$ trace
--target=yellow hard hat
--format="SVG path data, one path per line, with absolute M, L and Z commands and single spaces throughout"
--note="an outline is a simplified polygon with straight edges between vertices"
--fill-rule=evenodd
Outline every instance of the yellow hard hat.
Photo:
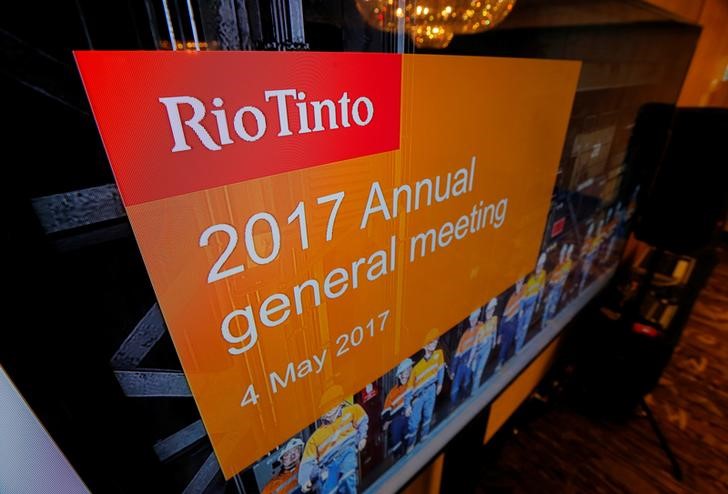
M 335 407 L 339 405 L 344 401 L 344 397 L 343 388 L 339 385 L 333 385 L 326 390 L 322 395 L 320 399 L 319 407 L 322 413 L 326 413 Z
M 423 343 L 427 344 L 440 337 L 440 331 L 436 328 L 431 328 L 426 335 L 425 342 Z

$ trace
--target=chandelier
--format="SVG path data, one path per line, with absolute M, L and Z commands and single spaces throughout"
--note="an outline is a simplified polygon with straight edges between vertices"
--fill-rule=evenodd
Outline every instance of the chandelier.
M 446 48 L 455 34 L 473 34 L 492 29 L 510 13 L 517 0 L 356 0 L 357 8 L 368 24 L 383 31 L 396 32 L 402 24 L 418 48 Z

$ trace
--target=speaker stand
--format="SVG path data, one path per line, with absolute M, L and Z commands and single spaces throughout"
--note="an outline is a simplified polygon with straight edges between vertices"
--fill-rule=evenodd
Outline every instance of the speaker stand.
M 676 456 L 673 452 L 667 439 L 664 435 L 661 428 L 648 404 L 645 402 L 644 398 L 641 398 L 640 405 L 646 416 L 659 442 L 661 448 L 670 462 L 673 476 L 677 481 L 682 482 L 683 478 L 682 470 Z

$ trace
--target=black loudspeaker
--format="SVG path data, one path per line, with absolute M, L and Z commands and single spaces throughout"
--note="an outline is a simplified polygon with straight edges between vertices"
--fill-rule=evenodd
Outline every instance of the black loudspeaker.
M 666 149 L 676 110 L 675 105 L 663 103 L 648 103 L 641 106 L 635 119 L 625 158 L 624 175 L 621 187 L 621 197 L 626 198 L 631 196 L 636 187 L 640 185 L 640 192 L 636 198 L 638 208 L 644 201 L 644 197 L 652 182 L 663 157 Z
M 685 108 L 676 110 L 669 140 L 663 157 L 652 184 L 642 205 L 640 219 L 635 231 L 638 238 L 652 245 L 678 253 L 690 253 L 708 245 L 725 216 L 725 210 L 728 200 L 728 109 L 708 108 Z

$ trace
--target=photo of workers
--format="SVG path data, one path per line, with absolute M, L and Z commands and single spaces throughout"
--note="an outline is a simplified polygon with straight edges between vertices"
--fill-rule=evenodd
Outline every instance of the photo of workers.
M 274 476 L 265 486 L 260 494 L 298 494 L 302 492 L 298 482 L 298 470 L 303 452 L 304 444 L 302 440 L 298 438 L 291 438 L 275 457 L 278 469 Z
M 485 310 L 485 322 L 480 325 L 477 333 L 474 351 L 473 364 L 474 374 L 470 394 L 473 395 L 482 382 L 484 372 L 490 356 L 496 344 L 497 331 L 498 325 L 498 318 L 495 314 L 498 304 L 498 300 L 496 296 L 487 303 Z
M 412 359 L 408 358 L 400 363 L 396 370 L 396 384 L 387 394 L 382 412 L 383 432 L 387 434 L 388 453 L 395 458 L 403 456 L 407 448 L 406 440 L 409 427 L 409 420 L 412 415 L 412 398 L 413 392 L 411 379 L 413 364 Z
M 272 452 L 253 467 L 254 473 L 261 492 L 265 494 L 312 493 L 329 493 L 352 494 L 358 492 L 360 453 L 367 445 L 369 419 L 363 407 L 352 400 L 342 400 L 343 393 L 340 386 L 333 386 L 323 395 L 321 403 L 332 407 L 319 420 Z
M 412 453 L 416 445 L 426 440 L 447 417 L 455 413 L 497 376 L 503 365 L 526 346 L 534 334 L 546 327 L 579 293 L 614 264 L 620 242 L 624 242 L 621 229 L 627 212 L 618 201 L 612 208 L 596 211 L 575 226 L 559 233 L 558 239 L 546 245 L 538 257 L 534 271 L 483 306 L 474 310 L 462 321 L 441 335 L 434 328 L 428 332 L 421 349 L 349 399 L 342 401 L 341 389 L 335 386 L 321 398 L 330 411 L 313 424 L 259 461 L 253 469 L 261 493 L 354 493 L 366 488 L 382 472 Z
M 456 350 L 449 367 L 452 382 L 450 390 L 450 400 L 452 404 L 457 404 L 464 398 L 470 395 L 472 388 L 474 373 L 477 337 L 481 330 L 485 325 L 480 320 L 481 309 L 478 308 L 469 315 L 469 325 L 460 338 Z
M 564 286 L 573 266 L 571 258 L 571 254 L 573 250 L 573 244 L 563 243 L 559 252 L 558 264 L 552 270 L 548 278 L 547 291 L 544 308 L 541 321 L 541 326 L 543 329 L 556 314 Z
M 585 237 L 580 252 L 581 264 L 580 279 L 577 291 L 582 292 L 586 285 L 590 275 L 592 266 L 597 256 L 601 242 L 601 222 L 598 223 L 595 231 L 595 223 L 590 221 L 587 228 Z
M 331 409 L 321 417 L 319 426 L 308 439 L 304 448 L 298 475 L 298 481 L 303 493 L 310 492 L 316 487 L 319 492 L 347 494 L 357 492 L 359 460 L 358 453 L 365 448 L 368 432 L 368 417 L 361 405 L 340 401 L 341 389 L 335 386 L 329 389 L 322 398 L 322 403 L 330 403 Z
M 546 272 L 544 268 L 546 260 L 546 253 L 541 253 L 537 261 L 536 269 L 528 278 L 524 285 L 522 294 L 520 298 L 520 315 L 517 328 L 515 353 L 519 354 L 526 340 L 527 333 L 536 310 L 541 301 L 545 287 L 546 279 Z
M 626 242 L 627 238 L 628 226 L 633 215 L 636 201 L 636 198 L 629 201 L 633 211 L 630 212 L 629 207 L 625 208 L 621 200 L 616 203 L 612 220 L 614 231 L 608 241 L 606 252 L 602 259 L 605 264 L 612 264 L 618 261 L 622 253 L 621 248 Z M 633 193 L 633 196 L 640 191 L 638 186 Z M 615 255 L 616 259 L 611 256 Z
M 496 368 L 496 373 L 500 370 L 509 356 L 509 352 L 515 342 L 521 314 L 521 300 L 523 289 L 524 279 L 520 278 L 516 283 L 509 297 L 504 310 L 498 330 L 497 337 L 497 343 L 499 346 L 499 351 L 498 362 Z
M 298 494 L 302 493 L 298 480 L 298 472 L 306 438 L 312 432 L 307 429 L 289 439 L 256 463 L 252 469 L 257 483 L 262 494 Z
M 407 443 L 407 452 L 411 451 L 417 442 L 425 439 L 430 432 L 437 397 L 441 393 L 444 382 L 446 367 L 443 351 L 438 348 L 439 332 L 434 328 L 428 334 L 421 359 L 414 365 L 411 378 L 413 392 L 412 397 L 412 413 L 408 420 Z

